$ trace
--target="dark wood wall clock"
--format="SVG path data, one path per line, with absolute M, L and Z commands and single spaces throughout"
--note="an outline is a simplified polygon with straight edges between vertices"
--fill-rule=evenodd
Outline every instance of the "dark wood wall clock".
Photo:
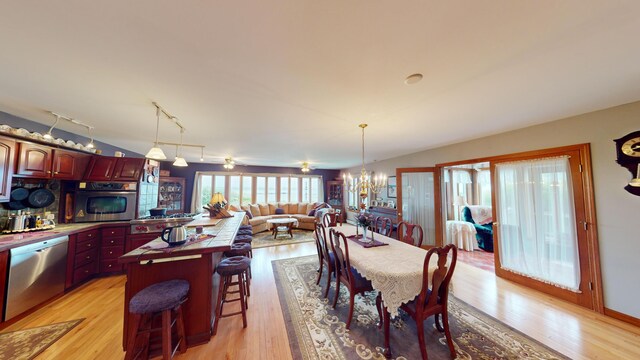
M 626 168 L 632 173 L 632 180 L 623 188 L 630 193 L 635 195 L 640 196 L 640 130 L 626 135 L 621 138 L 615 140 L 617 155 L 617 163 Z

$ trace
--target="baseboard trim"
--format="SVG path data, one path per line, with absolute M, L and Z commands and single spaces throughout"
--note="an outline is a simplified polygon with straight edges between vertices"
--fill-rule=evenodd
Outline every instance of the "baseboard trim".
M 624 322 L 640 327 L 640 319 L 611 309 L 605 307 L 604 309 L 604 313 L 605 315 Z

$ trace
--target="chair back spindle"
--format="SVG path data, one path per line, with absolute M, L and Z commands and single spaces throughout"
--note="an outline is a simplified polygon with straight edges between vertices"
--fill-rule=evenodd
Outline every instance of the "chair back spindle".
M 421 226 L 417 224 L 413 224 L 403 221 L 398 224 L 397 233 L 398 238 L 397 239 L 408 244 L 420 247 L 422 246 L 424 234 Z M 415 232 L 415 238 L 413 237 Z
M 433 248 L 429 250 L 425 259 L 423 267 L 423 274 L 422 288 L 418 298 L 417 305 L 423 307 L 422 311 L 426 312 L 431 308 L 445 306 L 448 300 L 449 286 L 452 276 L 456 266 L 457 258 L 457 246 L 450 244 L 440 248 Z M 429 276 L 429 267 L 431 259 L 433 255 L 437 256 L 437 268 Z M 450 255 L 451 261 L 447 264 Z
M 340 278 L 341 277 L 347 280 L 347 282 L 352 283 L 351 264 L 350 266 L 348 243 L 346 238 L 344 234 L 331 228 L 329 237 L 330 237 L 331 248 L 334 254 L 335 258 L 335 266 L 337 273 L 337 277 Z

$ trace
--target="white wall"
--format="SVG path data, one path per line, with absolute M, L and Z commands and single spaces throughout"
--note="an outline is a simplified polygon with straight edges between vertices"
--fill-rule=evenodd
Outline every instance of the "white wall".
M 611 108 L 474 140 L 382 161 L 367 165 L 367 170 L 395 175 L 395 168 L 431 166 L 437 164 L 512 153 L 590 142 L 593 170 L 600 255 L 603 281 L 605 307 L 640 319 L 640 221 L 640 197 L 626 192 L 623 188 L 632 177 L 629 171 L 615 163 L 616 153 L 613 140 L 640 129 L 640 101 Z M 348 170 L 353 174 L 359 172 L 359 166 Z

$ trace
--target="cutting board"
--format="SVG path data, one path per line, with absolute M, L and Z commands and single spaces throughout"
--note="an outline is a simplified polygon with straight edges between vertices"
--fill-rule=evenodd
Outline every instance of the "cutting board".
M 212 219 L 207 216 L 203 216 L 196 219 L 192 221 L 185 226 L 190 227 L 194 227 L 201 226 L 205 227 L 210 226 L 214 226 L 219 223 L 222 219 Z

